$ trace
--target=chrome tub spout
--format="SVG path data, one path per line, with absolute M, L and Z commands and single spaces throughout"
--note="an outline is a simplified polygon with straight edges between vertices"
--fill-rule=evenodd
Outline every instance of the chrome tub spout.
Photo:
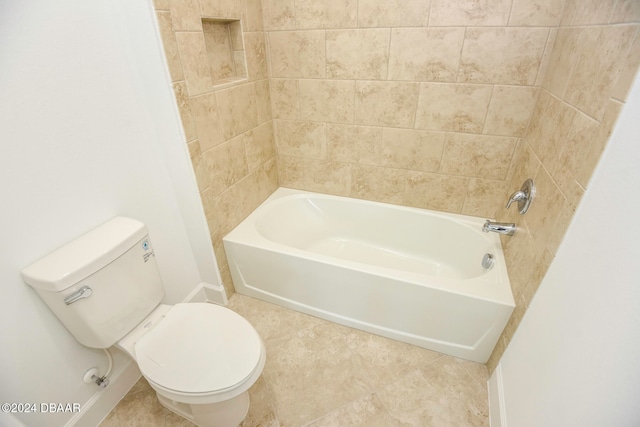
M 483 226 L 482 231 L 486 233 L 491 232 L 512 236 L 515 232 L 517 227 L 514 223 L 507 223 L 493 222 L 489 220 L 486 220 Z

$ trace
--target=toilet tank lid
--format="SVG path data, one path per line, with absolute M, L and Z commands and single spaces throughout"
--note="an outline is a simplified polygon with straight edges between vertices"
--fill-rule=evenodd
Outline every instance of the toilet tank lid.
M 30 265 L 22 270 L 22 275 L 25 282 L 35 288 L 55 292 L 61 291 L 79 282 L 110 263 L 123 254 L 148 234 L 147 229 L 142 222 L 127 217 L 116 217 L 61 247 Z

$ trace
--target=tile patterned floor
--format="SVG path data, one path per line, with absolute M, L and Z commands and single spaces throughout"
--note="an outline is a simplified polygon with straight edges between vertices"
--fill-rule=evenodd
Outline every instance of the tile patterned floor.
M 488 374 L 484 365 L 466 361 L 339 325 L 235 293 L 230 300 L 228 307 L 242 315 L 253 324 L 264 340 L 267 350 L 267 360 L 262 376 L 250 390 L 251 408 L 241 427 L 356 426 L 403 426 L 436 427 L 489 426 L 486 382 Z M 194 426 L 190 422 L 168 411 L 157 402 L 154 392 L 142 378 L 130 391 L 103 422 L 100 427 L 129 426 Z

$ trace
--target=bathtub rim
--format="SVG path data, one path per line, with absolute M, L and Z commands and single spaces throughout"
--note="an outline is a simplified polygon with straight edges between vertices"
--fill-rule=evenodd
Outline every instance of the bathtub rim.
M 484 275 L 465 280 L 445 278 L 410 272 L 343 259 L 300 249 L 271 240 L 263 236 L 256 226 L 256 221 L 272 203 L 284 203 L 288 200 L 311 197 L 345 200 L 350 203 L 358 203 L 371 206 L 380 206 L 439 217 L 449 221 L 453 220 L 475 233 L 479 233 L 486 218 L 391 204 L 387 203 L 307 191 L 283 187 L 279 187 L 236 227 L 223 238 L 223 242 L 232 242 L 278 253 L 284 255 L 316 260 L 321 263 L 332 265 L 340 265 L 364 273 L 372 273 L 372 269 L 383 277 L 393 279 L 400 279 L 417 286 L 429 287 L 514 308 L 516 305 L 514 300 L 504 257 L 504 253 L 499 236 L 491 234 L 483 235 L 492 244 L 496 262 L 494 267 Z M 476 287 L 485 284 L 489 285 L 498 280 L 498 289 L 489 290 Z M 430 283 L 424 283 L 428 276 Z

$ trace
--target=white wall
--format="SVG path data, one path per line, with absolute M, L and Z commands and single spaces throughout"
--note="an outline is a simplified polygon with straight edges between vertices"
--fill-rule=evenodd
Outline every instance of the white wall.
M 499 419 L 497 411 L 492 411 L 492 426 L 526 427 L 583 426 L 640 426 L 640 144 L 640 82 L 638 78 L 607 148 L 556 257 L 490 382 L 491 395 L 496 396 L 502 391 L 503 418 Z
M 0 402 L 46 402 L 87 404 L 98 389 L 81 381 L 83 373 L 92 366 L 106 367 L 104 353 L 79 345 L 20 276 L 20 270 L 40 257 L 116 215 L 131 216 L 148 224 L 166 290 L 168 303 L 180 302 L 201 280 L 220 284 L 203 212 L 178 119 L 150 2 L 123 0 L 0 0 L 0 329 Z M 73 414 L 32 414 L 18 416 L 27 426 L 64 425 Z M 123 356 L 116 359 L 115 373 L 121 372 L 129 362 Z

